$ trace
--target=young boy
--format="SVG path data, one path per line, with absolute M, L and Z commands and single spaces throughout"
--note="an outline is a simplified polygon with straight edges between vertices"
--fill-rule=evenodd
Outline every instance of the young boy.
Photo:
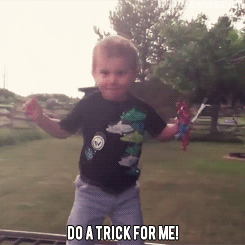
M 67 225 L 82 226 L 85 234 L 87 226 L 101 225 L 108 214 L 111 218 L 114 226 L 143 225 L 142 212 L 141 213 L 139 190 L 137 183 L 140 173 L 138 166 L 143 140 L 143 135 L 146 130 L 154 137 L 161 141 L 172 139 L 178 132 L 178 125 L 167 125 L 152 108 L 129 93 L 129 89 L 134 82 L 138 74 L 138 55 L 137 50 L 131 41 L 119 36 L 112 36 L 104 39 L 95 46 L 93 53 L 93 60 L 92 73 L 99 90 L 83 98 L 65 118 L 60 121 L 51 119 L 44 115 L 42 109 L 34 99 L 26 105 L 32 108 L 32 115 L 37 124 L 51 135 L 57 138 L 67 138 L 81 128 L 83 133 L 84 143 L 79 162 L 80 173 L 75 182 L 76 187 L 74 204 Z M 130 231 L 131 240 L 118 242 L 120 244 L 144 244 L 140 239 L 133 240 L 132 228 Z M 67 241 L 71 245 L 94 244 L 96 240 L 92 241 L 82 240 Z

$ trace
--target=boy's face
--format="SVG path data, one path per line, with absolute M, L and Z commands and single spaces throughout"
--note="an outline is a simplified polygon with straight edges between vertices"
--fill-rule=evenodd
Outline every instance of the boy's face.
M 98 50 L 96 57 L 96 64 L 95 68 L 93 72 L 93 76 L 98 87 L 101 92 L 104 99 L 114 101 L 118 101 L 118 102 L 126 100 L 128 96 L 128 92 L 131 86 L 135 80 L 137 75 L 136 71 L 131 68 L 129 63 L 126 58 L 122 56 L 118 57 L 108 57 L 102 50 Z

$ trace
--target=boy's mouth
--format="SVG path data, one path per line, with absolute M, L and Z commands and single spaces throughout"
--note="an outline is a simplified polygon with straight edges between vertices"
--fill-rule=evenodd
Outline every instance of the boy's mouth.
M 105 89 L 108 91 L 115 91 L 119 89 L 118 87 L 109 87 Z

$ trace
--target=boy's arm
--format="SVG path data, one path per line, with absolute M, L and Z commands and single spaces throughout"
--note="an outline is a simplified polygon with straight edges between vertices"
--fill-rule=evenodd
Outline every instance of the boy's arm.
M 43 114 L 43 115 L 36 120 L 38 126 L 48 133 L 50 135 L 56 138 L 62 139 L 66 139 L 66 138 L 71 136 L 73 134 L 71 134 L 66 131 L 62 129 L 61 128 L 59 122 L 61 121 L 57 119 L 52 119 L 47 116 Z
M 57 119 L 52 119 L 47 116 L 43 113 L 43 109 L 37 102 L 35 98 L 33 98 L 33 99 L 27 102 L 25 107 L 26 113 L 32 116 L 32 120 L 36 122 L 38 126 L 52 136 L 56 138 L 64 139 L 72 135 L 66 131 L 62 129 L 61 128 L 59 122 L 61 121 Z
M 177 133 L 178 135 L 179 129 L 178 123 L 174 123 L 176 124 L 167 124 L 167 125 L 163 130 L 156 138 L 158 140 L 163 142 L 166 141 L 172 140 Z

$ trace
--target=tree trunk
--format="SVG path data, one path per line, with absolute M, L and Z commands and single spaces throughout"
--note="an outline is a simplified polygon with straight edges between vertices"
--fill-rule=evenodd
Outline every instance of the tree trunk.
M 211 135 L 216 134 L 218 134 L 219 133 L 217 129 L 217 126 L 219 114 L 220 104 L 213 104 L 211 108 L 211 122 L 210 133 Z

